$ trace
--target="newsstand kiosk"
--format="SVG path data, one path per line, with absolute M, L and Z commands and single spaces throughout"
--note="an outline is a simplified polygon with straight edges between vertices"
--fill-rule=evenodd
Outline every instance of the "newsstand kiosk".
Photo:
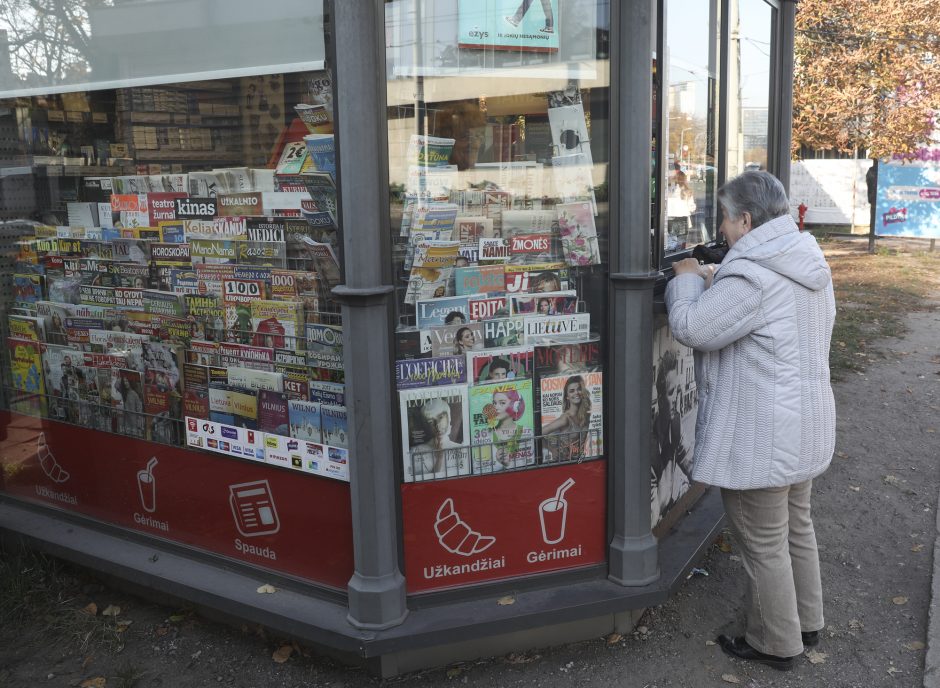
M 3 409 L 0 415 L 0 529 L 7 544 L 24 543 L 159 593 L 269 627 L 387 676 L 449 661 L 580 639 L 631 628 L 644 607 L 664 601 L 719 531 L 722 513 L 718 497 L 689 482 L 696 399 L 691 353 L 670 337 L 660 296 L 672 260 L 717 237 L 716 187 L 746 167 L 766 167 L 788 181 L 790 85 L 794 4 L 767 0 L 667 0 L 626 4 L 599 0 L 320 2 L 229 3 L 224 18 L 197 0 L 88 6 L 76 15 L 86 41 L 60 49 L 66 69 L 44 74 L 15 46 L 0 71 L 0 229 L 3 251 Z M 274 596 L 255 593 L 266 582 L 278 588 Z

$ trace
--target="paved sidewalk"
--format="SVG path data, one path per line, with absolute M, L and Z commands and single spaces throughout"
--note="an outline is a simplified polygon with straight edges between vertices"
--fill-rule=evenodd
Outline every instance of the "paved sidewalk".
M 938 536 L 940 416 L 940 311 L 910 315 L 907 337 L 878 343 L 887 357 L 874 360 L 865 375 L 852 374 L 834 385 L 838 409 L 837 448 L 831 469 L 814 482 L 814 516 L 820 548 L 827 624 L 818 647 L 785 673 L 727 658 L 713 642 L 716 634 L 741 632 L 745 573 L 732 539 L 712 545 L 699 573 L 690 577 L 666 604 L 649 610 L 634 633 L 530 652 L 505 655 L 414 674 L 384 682 L 305 651 L 280 664 L 271 658 L 286 642 L 255 629 L 223 627 L 176 608 L 161 607 L 101 586 L 84 586 L 74 600 L 76 610 L 93 600 L 102 610 L 111 603 L 122 607 L 122 618 L 134 621 L 124 633 L 122 651 L 77 650 L 78 642 L 51 643 L 43 634 L 45 620 L 25 618 L 0 626 L 0 686 L 77 686 L 96 677 L 107 677 L 107 685 L 146 688 L 229 686 L 240 688 L 276 688 L 431 687 L 569 688 L 576 686 L 631 688 L 691 688 L 740 686 L 744 688 L 851 688 L 939 686 L 940 618 L 930 608 L 939 604 L 934 559 Z

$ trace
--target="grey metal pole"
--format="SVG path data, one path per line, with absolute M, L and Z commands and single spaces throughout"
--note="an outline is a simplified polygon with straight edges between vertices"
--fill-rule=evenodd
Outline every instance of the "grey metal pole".
M 776 54 L 778 62 L 776 92 L 775 160 L 775 173 L 789 194 L 791 163 L 793 88 L 794 39 L 796 3 L 791 0 L 785 0 L 780 4 Z
M 643 0 L 633 3 L 611 3 L 611 143 L 612 147 L 610 220 L 612 239 L 610 304 L 610 386 L 614 416 L 611 421 L 610 458 L 612 537 L 609 548 L 609 579 L 624 586 L 642 586 L 659 578 L 658 544 L 651 532 L 651 424 L 653 288 L 658 273 L 650 269 L 650 180 L 653 36 L 656 7 L 654 0 Z
M 404 578 L 399 567 L 399 528 L 394 435 L 395 403 L 391 382 L 392 294 L 390 256 L 384 20 L 383 0 L 351 2 L 341 0 L 331 3 L 334 38 L 334 115 L 339 174 L 337 208 L 343 233 L 344 282 L 332 291 L 342 304 L 349 438 L 350 471 L 355 571 L 348 584 L 349 622 L 358 628 L 380 630 L 400 624 L 407 615 Z

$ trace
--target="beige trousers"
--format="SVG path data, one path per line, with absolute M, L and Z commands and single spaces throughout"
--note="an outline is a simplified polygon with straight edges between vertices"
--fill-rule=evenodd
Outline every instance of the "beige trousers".
M 818 631 L 824 627 L 822 595 L 818 554 L 810 507 L 812 479 L 804 482 L 784 487 L 747 490 L 721 490 L 726 514 L 739 545 L 744 566 L 748 577 L 746 627 L 745 639 L 753 647 L 763 653 L 785 657 L 795 656 L 804 652 L 800 632 Z

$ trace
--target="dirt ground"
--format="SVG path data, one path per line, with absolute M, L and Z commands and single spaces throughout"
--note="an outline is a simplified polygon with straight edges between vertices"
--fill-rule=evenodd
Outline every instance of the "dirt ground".
M 650 688 L 742 685 L 747 688 L 813 686 L 833 688 L 914 687 L 922 683 L 940 470 L 937 461 L 940 450 L 940 292 L 931 293 L 933 309 L 912 313 L 905 318 L 906 336 L 867 342 L 865 371 L 850 370 L 834 385 L 839 413 L 837 451 L 831 469 L 815 482 L 814 515 L 820 548 L 827 621 L 820 645 L 787 674 L 730 660 L 712 642 L 716 634 L 741 631 L 744 574 L 734 541 L 725 536 L 714 545 L 701 565 L 704 573 L 691 576 L 667 604 L 649 610 L 635 633 L 517 655 L 510 655 L 423 672 L 384 682 L 391 685 L 544 686 L 581 685 Z M 356 687 L 382 684 L 361 670 L 339 666 L 302 648 L 298 651 L 256 629 L 239 629 L 208 622 L 190 611 L 164 607 L 122 594 L 95 581 L 89 573 L 35 561 L 24 590 L 0 589 L 2 595 L 36 596 L 0 623 L 0 687 L 75 686 L 99 688 L 229 686 L 243 688 Z M 98 606 L 94 618 L 79 611 L 91 602 Z M 273 659 L 279 650 L 290 657 L 282 664 Z

